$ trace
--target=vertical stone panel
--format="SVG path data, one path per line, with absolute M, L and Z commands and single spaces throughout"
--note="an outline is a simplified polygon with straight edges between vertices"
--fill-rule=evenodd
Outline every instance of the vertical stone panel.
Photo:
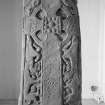
M 62 89 L 61 82 L 61 69 L 60 65 L 61 65 L 60 53 L 57 39 L 56 38 L 53 34 L 49 33 L 48 36 L 48 38 L 45 43 L 43 49 L 43 79 L 42 77 L 43 85 L 43 105 L 61 105 L 62 92 L 61 89 Z
M 24 52 L 23 56 L 24 56 L 22 68 L 21 72 L 22 76 L 21 81 L 21 88 L 19 100 L 19 104 L 17 105 L 81 105 L 81 83 L 82 85 L 81 76 L 81 39 L 80 35 L 79 18 L 78 13 L 77 4 L 76 0 L 24 0 L 24 8 L 23 25 L 24 47 L 23 52 Z

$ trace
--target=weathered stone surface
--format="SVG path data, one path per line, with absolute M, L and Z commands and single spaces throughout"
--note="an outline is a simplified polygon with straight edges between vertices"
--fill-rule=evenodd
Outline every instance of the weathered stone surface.
M 81 41 L 79 23 L 79 18 L 78 13 L 77 4 L 76 0 L 24 0 L 24 7 L 23 28 L 23 63 L 21 73 L 22 74 L 21 79 L 21 89 L 20 94 L 19 101 L 18 105 L 81 105 L 81 83 L 82 85 L 81 76 Z

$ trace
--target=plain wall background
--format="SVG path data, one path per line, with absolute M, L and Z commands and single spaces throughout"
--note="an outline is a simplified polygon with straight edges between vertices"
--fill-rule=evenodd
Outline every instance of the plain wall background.
M 79 0 L 78 3 L 79 10 L 80 16 L 80 23 L 81 31 L 82 47 L 82 84 L 83 82 L 82 87 L 83 87 L 82 90 L 83 90 L 82 92 L 83 98 L 87 98 L 91 97 L 92 94 L 91 93 L 90 87 L 93 85 L 97 85 L 98 87 L 98 78 L 99 74 L 98 76 L 99 71 L 97 70 L 99 70 L 98 66 L 99 66 L 98 62 L 99 58 L 98 59 L 99 53 L 99 36 L 100 32 L 99 34 L 100 24 L 100 1 L 102 0 Z
M 19 92 L 20 77 L 21 59 L 21 55 L 22 29 L 22 0 L 0 0 L 0 99 L 14 99 L 18 98 Z M 101 0 L 79 0 L 78 3 L 79 10 L 80 16 L 81 37 L 82 39 L 82 66 L 83 84 L 83 97 L 90 97 L 89 88 L 90 90 L 90 85 L 94 83 L 97 83 L 98 77 L 98 51 L 99 27 L 99 1 Z
M 19 89 L 19 78 L 20 80 L 19 73 L 20 69 L 21 55 L 21 24 L 22 4 L 22 0 L 0 0 L 0 99 L 9 99 L 14 98 L 14 99 L 18 97 Z

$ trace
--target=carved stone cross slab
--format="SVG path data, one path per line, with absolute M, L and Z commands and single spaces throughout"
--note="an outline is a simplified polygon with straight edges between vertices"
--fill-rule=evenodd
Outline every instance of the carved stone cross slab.
M 81 40 L 79 22 L 79 18 L 78 13 L 77 4 L 76 0 L 24 0 L 24 7 L 23 28 L 23 55 L 21 75 L 21 82 L 20 95 L 18 105 L 81 105 L 81 83 L 82 85 L 81 76 Z

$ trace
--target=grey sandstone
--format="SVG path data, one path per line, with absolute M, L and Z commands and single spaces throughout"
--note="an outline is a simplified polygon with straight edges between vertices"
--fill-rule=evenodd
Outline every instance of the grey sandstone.
M 81 105 L 81 99 L 82 81 L 81 76 L 82 78 L 81 71 L 81 39 L 79 22 L 79 18 L 77 4 L 76 0 L 24 0 L 23 9 L 24 7 L 23 18 L 23 52 L 22 59 L 21 80 L 20 95 L 18 105 Z

